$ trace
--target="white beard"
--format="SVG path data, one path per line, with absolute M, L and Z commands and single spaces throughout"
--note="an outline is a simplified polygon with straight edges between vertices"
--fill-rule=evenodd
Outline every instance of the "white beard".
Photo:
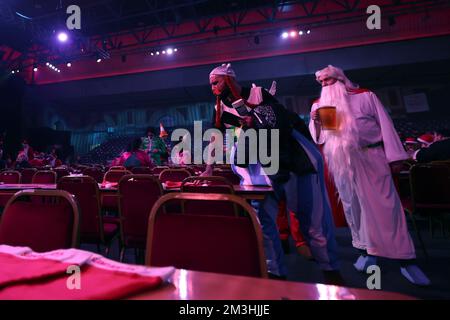
M 325 140 L 325 142 L 323 150 L 326 162 L 337 186 L 347 185 L 350 188 L 353 182 L 352 158 L 356 155 L 359 147 L 358 140 L 358 131 L 356 127 L 355 120 L 349 102 L 349 97 L 345 85 L 341 82 L 337 81 L 335 84 L 328 86 L 322 88 L 320 100 L 320 106 L 336 106 L 336 114 L 338 130 L 322 130 Z

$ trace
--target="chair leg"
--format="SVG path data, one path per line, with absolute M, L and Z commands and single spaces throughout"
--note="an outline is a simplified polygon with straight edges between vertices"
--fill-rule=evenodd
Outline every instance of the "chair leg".
M 428 260 L 428 256 L 429 257 L 424 243 L 422 239 L 420 231 L 417 225 L 416 220 L 414 217 L 414 215 L 410 213 L 410 216 L 413 223 L 413 226 L 417 235 L 421 248 L 423 251 L 426 259 Z
M 105 245 L 105 256 L 108 257 L 110 250 L 111 243 L 107 243 L 109 244 Z
M 121 246 L 120 254 L 119 258 L 120 262 L 123 262 L 124 261 L 124 257 L 126 249 L 126 247 L 125 246 Z

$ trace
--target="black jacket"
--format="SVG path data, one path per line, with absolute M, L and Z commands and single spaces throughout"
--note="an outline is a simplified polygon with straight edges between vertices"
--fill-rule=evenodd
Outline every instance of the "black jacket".
M 420 163 L 425 163 L 435 161 L 450 160 L 450 138 L 443 140 L 439 141 L 432 144 L 427 148 L 421 149 L 416 155 L 416 160 Z
M 263 102 L 251 111 L 250 115 L 253 120 L 253 128 L 257 130 L 264 129 L 278 129 L 280 134 L 279 147 L 279 152 L 280 166 L 278 174 L 269 177 L 273 180 L 276 180 L 281 182 L 286 181 L 289 177 L 289 173 L 292 172 L 301 175 L 316 173 L 315 169 L 303 148 L 292 136 L 292 130 L 295 129 L 307 138 L 312 141 L 312 139 L 306 124 L 293 112 L 287 110 L 278 100 L 265 90 L 263 90 Z M 239 127 L 239 117 L 224 111 L 221 117 L 221 129 L 225 128 L 224 123 Z M 241 97 L 248 100 L 250 92 L 250 88 L 242 88 Z M 226 100 L 222 100 L 225 105 L 232 107 L 231 103 Z M 271 146 L 269 145 L 269 155 L 271 152 Z M 215 120 L 215 111 L 213 117 Z

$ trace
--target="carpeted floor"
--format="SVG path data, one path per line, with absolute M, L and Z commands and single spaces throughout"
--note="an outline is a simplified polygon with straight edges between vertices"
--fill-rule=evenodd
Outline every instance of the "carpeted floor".
M 421 230 L 422 236 L 430 258 L 426 260 L 423 253 L 418 244 L 415 234 L 411 233 L 417 250 L 417 260 L 418 264 L 430 279 L 432 283 L 430 287 L 419 287 L 410 283 L 400 273 L 400 268 L 397 262 L 387 259 L 379 259 L 378 264 L 381 270 L 381 290 L 401 293 L 423 299 L 450 299 L 450 239 L 441 238 L 432 239 L 427 229 L 427 225 L 422 223 Z M 357 272 L 353 265 L 358 256 L 357 251 L 351 247 L 351 236 L 348 228 L 340 228 L 336 230 L 336 237 L 339 247 L 341 267 L 341 274 L 347 287 L 362 288 L 367 288 L 367 280 L 370 275 L 365 273 Z M 292 242 L 290 245 L 290 254 L 286 254 L 286 260 L 288 267 L 288 280 L 312 283 L 319 283 L 324 282 L 322 274 L 313 261 L 309 261 L 305 259 L 296 252 Z

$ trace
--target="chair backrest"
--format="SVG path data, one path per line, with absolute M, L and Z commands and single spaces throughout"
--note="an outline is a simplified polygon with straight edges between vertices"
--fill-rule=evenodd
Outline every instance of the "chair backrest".
M 108 171 L 121 170 L 121 171 L 126 170 L 126 167 L 124 166 L 114 166 L 110 167 Z
M 184 180 L 181 186 L 181 192 L 213 194 L 234 194 L 234 189 L 232 184 L 228 180 L 223 177 L 214 176 L 210 177 L 205 176 L 203 177 L 189 177 Z M 214 213 L 220 215 L 233 216 L 237 216 L 238 214 L 237 206 L 233 203 L 229 201 L 197 201 L 191 200 L 183 203 L 184 213 L 197 214 L 211 214 L 211 206 L 215 207 Z
M 131 169 L 132 174 L 152 174 L 152 169 L 149 167 L 135 167 Z
M 24 184 L 28 184 L 32 182 L 32 179 L 34 175 L 38 170 L 35 168 L 23 168 L 21 172 L 21 181 L 20 183 Z
M 69 169 L 65 168 L 55 168 L 52 170 L 56 173 L 57 177 L 57 181 L 58 181 L 63 177 L 71 175 Z
M 13 246 L 25 246 L 29 247 L 35 251 L 41 252 L 73 247 L 77 247 L 79 239 L 79 211 L 75 198 L 66 191 L 58 190 L 24 190 L 16 193 L 8 202 L 5 208 L 0 224 L 0 244 L 5 244 Z
M 98 184 L 91 176 L 83 176 L 71 177 L 67 176 L 62 178 L 58 181 L 57 188 L 66 191 L 73 195 L 74 195 L 79 207 L 81 216 L 80 221 L 80 236 L 82 241 L 86 240 L 97 239 L 104 240 L 103 224 L 101 210 L 100 196 Z
M 57 180 L 57 175 L 54 171 L 48 170 L 41 170 L 39 171 L 38 171 L 34 174 L 32 179 L 32 183 L 37 184 L 56 184 Z
M 159 175 L 159 179 L 161 183 L 164 183 L 168 181 L 177 182 L 181 182 L 188 177 L 192 176 L 191 175 L 189 171 L 185 169 L 164 169 Z
M 100 168 L 94 167 L 90 167 L 88 168 L 84 168 L 86 169 L 82 170 L 82 174 L 88 176 L 92 177 L 97 183 L 101 183 L 103 181 L 104 173 Z
M 2 182 L 8 184 L 16 184 L 20 183 L 21 177 L 21 173 L 17 171 L 4 171 L 0 173 L 0 182 Z
M 265 257 L 262 243 L 263 239 L 261 229 L 256 214 L 251 206 L 243 198 L 233 195 L 182 193 L 169 193 L 160 198 L 151 210 L 148 226 L 148 231 L 146 255 L 146 264 L 154 266 L 165 266 L 169 265 L 184 269 L 258 277 L 267 277 Z M 241 217 L 233 217 L 214 215 L 215 208 L 211 207 L 212 215 L 200 215 L 173 213 L 168 213 L 160 209 L 173 200 L 184 201 L 191 200 L 200 201 L 204 200 L 213 201 L 230 201 L 242 208 L 247 214 Z
M 103 180 L 103 182 L 118 183 L 121 178 L 126 175 L 131 174 L 131 172 L 127 170 L 110 170 L 105 173 Z
M 450 166 L 442 165 L 420 164 L 412 167 L 410 173 L 410 181 L 412 202 L 415 209 L 421 208 L 428 209 L 446 209 L 450 208 Z
M 239 185 L 241 180 L 239 176 L 234 173 L 233 171 L 229 170 L 218 170 L 214 169 L 213 172 L 213 176 L 218 176 L 226 178 L 231 184 L 235 185 Z
M 169 169 L 169 167 L 167 166 L 159 166 L 152 168 L 152 174 L 157 175 L 158 175 L 163 171 L 167 169 Z
M 128 246 L 145 246 L 148 217 L 151 209 L 157 200 L 162 196 L 163 192 L 162 185 L 156 177 L 149 175 L 125 175 L 120 179 L 118 188 L 119 198 L 119 213 L 122 221 L 121 228 L 121 233 L 122 237 Z

